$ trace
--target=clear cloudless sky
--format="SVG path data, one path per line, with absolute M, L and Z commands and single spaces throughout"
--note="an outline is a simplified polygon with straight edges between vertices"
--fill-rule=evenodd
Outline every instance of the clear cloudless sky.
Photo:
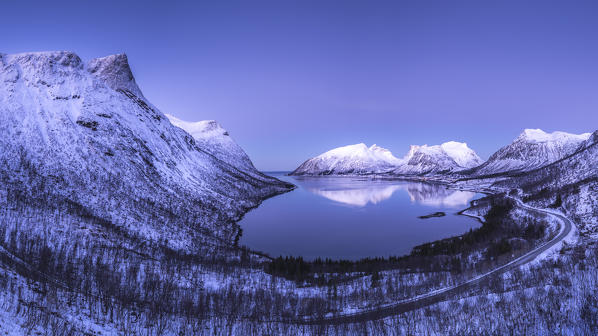
M 85 59 L 126 52 L 138 83 L 147 98 L 164 112 L 189 121 L 215 119 L 222 124 L 262 170 L 291 170 L 308 158 L 335 147 L 362 142 L 390 148 L 396 156 L 404 156 L 410 144 L 436 144 L 450 140 L 463 141 L 485 158 L 517 136 L 525 128 L 541 128 L 547 131 L 589 132 L 598 129 L 598 1 L 279 1 L 46 1 L 6 0 L 0 4 L 0 53 L 51 50 L 72 50 Z

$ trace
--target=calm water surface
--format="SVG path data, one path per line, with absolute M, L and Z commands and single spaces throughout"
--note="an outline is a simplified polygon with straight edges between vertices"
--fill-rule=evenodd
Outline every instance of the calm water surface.
M 461 234 L 480 225 L 477 221 L 468 217 L 456 215 L 458 211 L 466 208 L 471 200 L 483 196 L 472 192 L 450 190 L 441 185 L 398 181 L 373 180 L 368 178 L 338 177 L 292 177 L 279 173 L 268 173 L 278 178 L 295 184 L 298 188 L 288 193 L 266 200 L 257 208 L 249 212 L 240 222 L 243 232 L 240 243 L 254 250 L 263 251 L 274 257 L 281 255 L 302 256 L 307 259 L 313 259 L 317 257 L 337 259 L 356 259 L 379 256 L 384 257 L 408 254 L 415 245 Z M 441 211 L 447 216 L 423 219 L 417 217 Z

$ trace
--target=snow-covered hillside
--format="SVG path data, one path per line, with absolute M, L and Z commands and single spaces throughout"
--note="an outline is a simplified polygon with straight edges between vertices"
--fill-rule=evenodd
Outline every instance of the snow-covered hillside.
M 290 174 L 293 175 L 346 175 L 350 174 L 354 175 L 380 173 L 388 172 L 402 162 L 399 158 L 394 157 L 390 151 L 375 144 L 369 147 L 362 143 L 358 144 L 341 147 L 331 150 L 306 161 Z
M 535 169 L 556 161 L 571 154 L 579 148 L 580 144 L 589 138 L 590 133 L 586 133 L 578 135 L 560 132 L 547 133 L 539 129 L 526 129 L 510 144 L 500 149 L 495 153 L 483 164 L 469 171 L 468 174 L 476 177 L 490 175 L 527 171 Z
M 230 239 L 237 229 L 228 225 L 265 198 L 290 189 L 288 184 L 262 174 L 256 170 L 246 156 L 215 123 L 207 122 L 201 132 L 191 135 L 174 125 L 143 96 L 134 79 L 125 54 L 93 59 L 87 65 L 73 52 L 58 51 L 7 55 L 0 54 L 0 158 L 1 197 L 17 190 L 21 198 L 42 199 L 44 204 L 61 203 L 75 204 L 88 214 L 100 218 L 130 235 L 153 241 L 167 242 L 173 248 L 183 248 L 202 243 L 198 236 L 202 230 L 220 238 Z
M 483 161 L 477 154 L 464 143 L 450 141 L 440 145 L 430 146 L 425 145 L 421 146 L 412 146 L 407 154 L 404 158 L 402 164 L 391 172 L 395 175 L 410 175 L 439 174 L 448 173 L 462 170 L 480 165 Z
M 211 120 L 207 120 L 195 122 L 189 122 L 181 120 L 167 113 L 166 116 L 170 121 L 174 125 L 181 128 L 191 134 L 199 146 L 215 156 L 215 157 L 232 165 L 250 171 L 255 170 L 252 162 L 243 149 L 233 140 L 229 134 L 217 121 Z
M 578 150 L 573 153 L 543 167 L 528 172 L 517 174 L 510 178 L 495 183 L 495 187 L 519 189 L 523 192 L 522 197 L 532 202 L 538 202 L 540 206 L 558 205 L 557 197 L 560 197 L 564 208 L 575 220 L 583 230 L 587 230 L 594 234 L 594 238 L 598 238 L 598 197 L 598 131 L 596 131 L 578 146 Z

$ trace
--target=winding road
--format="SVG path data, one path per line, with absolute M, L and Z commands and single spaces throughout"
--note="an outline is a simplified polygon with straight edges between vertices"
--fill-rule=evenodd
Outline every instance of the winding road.
M 574 225 L 568 218 L 561 214 L 547 209 L 535 208 L 524 204 L 520 200 L 513 198 L 518 207 L 533 213 L 551 216 L 557 219 L 559 224 L 558 232 L 552 239 L 523 255 L 514 259 L 507 263 L 494 269 L 457 285 L 440 289 L 415 297 L 399 301 L 369 310 L 363 310 L 355 313 L 312 319 L 296 319 L 284 322 L 305 325 L 333 325 L 377 320 L 425 307 L 440 302 L 448 300 L 457 295 L 477 286 L 493 277 L 500 275 L 532 262 L 554 246 L 560 243 L 572 232 Z M 38 275 L 57 286 L 64 289 L 70 289 L 66 284 L 45 274 L 34 270 L 25 262 L 8 251 L 0 245 L 0 254 L 5 255 L 16 264 Z
M 315 319 L 304 319 L 294 320 L 293 322 L 298 324 L 313 325 L 332 325 L 377 320 L 391 316 L 414 310 L 440 302 L 445 301 L 456 295 L 476 286 L 486 281 L 495 276 L 503 274 L 536 260 L 540 255 L 561 242 L 570 234 L 574 226 L 570 220 L 561 214 L 553 212 L 549 210 L 536 208 L 523 204 L 519 199 L 511 198 L 517 202 L 517 206 L 533 213 L 552 216 L 559 219 L 559 232 L 549 241 L 543 244 L 531 251 L 497 268 L 454 286 L 444 288 L 412 298 L 403 300 L 373 309 L 354 313 Z

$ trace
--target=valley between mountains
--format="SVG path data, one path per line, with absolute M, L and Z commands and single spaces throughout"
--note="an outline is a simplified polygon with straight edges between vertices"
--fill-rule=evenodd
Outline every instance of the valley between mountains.
M 458 236 L 418 245 L 407 255 L 349 261 L 269 256 L 238 244 L 243 232 L 237 221 L 268 198 L 294 191 L 295 186 L 258 171 L 246 153 L 217 121 L 188 122 L 160 111 L 145 98 L 123 53 L 85 62 L 73 52 L 60 51 L 0 55 L 0 329 L 19 335 L 39 334 L 64 335 L 118 335 L 407 334 L 526 334 L 529 330 L 543 334 L 597 334 L 598 301 L 595 294 L 598 283 L 598 133 L 574 134 L 527 129 L 484 161 L 465 143 L 449 141 L 439 145 L 413 145 L 403 157 L 397 157 L 384 147 L 359 144 L 336 148 L 306 161 L 289 174 L 308 178 L 351 177 L 421 181 L 443 189 L 481 191 L 487 196 L 475 200 L 460 213 L 480 220 L 480 227 Z

